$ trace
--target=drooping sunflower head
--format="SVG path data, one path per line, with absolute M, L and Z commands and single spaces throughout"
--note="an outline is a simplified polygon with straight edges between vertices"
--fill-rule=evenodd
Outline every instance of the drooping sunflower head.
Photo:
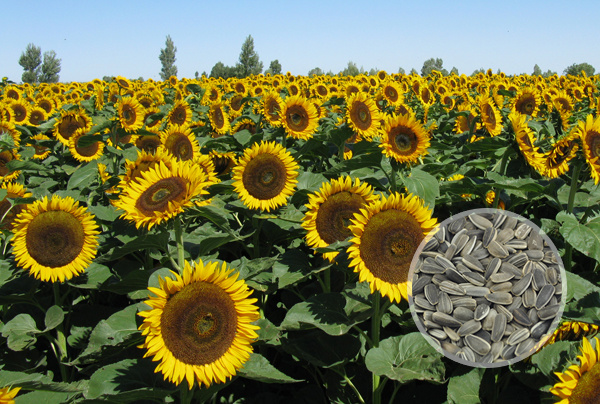
M 359 280 L 368 282 L 373 293 L 377 290 L 392 301 L 400 302 L 403 297 L 407 301 L 407 283 L 409 270 L 413 257 L 425 235 L 435 227 L 438 219 L 432 218 L 432 210 L 425 208 L 421 199 L 413 195 L 401 195 L 396 193 L 368 205 L 355 215 L 349 228 L 353 235 L 352 244 L 348 249 L 350 264 L 359 275 Z
M 576 155 L 579 148 L 577 132 L 574 131 L 569 135 L 561 139 L 554 144 L 551 150 L 545 154 L 545 169 L 542 175 L 549 178 L 556 178 L 569 171 L 569 163 Z
M 479 100 L 479 107 L 481 119 L 483 124 L 488 132 L 492 137 L 500 134 L 502 130 L 502 120 L 501 115 L 494 103 L 491 97 L 484 95 Z
M 353 180 L 348 175 L 323 184 L 317 192 L 309 195 L 309 203 L 306 205 L 308 209 L 303 220 L 302 225 L 308 232 L 306 236 L 307 244 L 313 248 L 326 247 L 335 242 L 344 240 L 353 234 L 349 229 L 350 219 L 363 208 L 367 205 L 376 201 L 379 197 L 373 194 L 373 190 L 370 185 L 363 183 L 357 178 Z M 323 253 L 324 258 L 333 261 L 338 254 L 337 252 Z
M 88 132 L 91 128 L 92 122 L 90 117 L 82 110 L 77 109 L 75 110 L 72 109 L 68 111 L 62 111 L 60 116 L 57 120 L 54 127 L 54 134 L 59 141 L 67 147 L 69 139 L 78 129 L 83 129 Z
M 226 112 L 224 108 L 225 103 L 218 101 L 220 102 L 213 102 L 210 106 L 209 110 L 208 115 L 212 128 L 217 134 L 222 135 L 226 134 L 230 129 L 230 124 L 229 119 Z
M 95 160 L 102 156 L 105 144 L 101 140 L 93 141 L 81 141 L 79 140 L 88 133 L 82 128 L 76 131 L 69 139 L 69 149 L 73 157 L 80 162 L 87 162 Z
M 524 87 L 519 89 L 515 98 L 512 105 L 512 110 L 532 117 L 536 116 L 538 111 L 541 104 L 541 97 L 539 93 L 536 89 L 528 87 Z
M 34 155 L 31 157 L 34 159 L 43 160 L 49 156 L 52 151 L 47 147 L 39 144 L 38 142 L 43 141 L 50 141 L 51 139 L 47 136 L 43 134 L 39 133 L 34 136 L 31 139 L 37 143 L 32 144 L 35 151 Z
M 316 130 L 318 125 L 318 115 L 314 105 L 301 95 L 295 95 L 286 98 L 281 115 L 282 124 L 287 133 L 294 138 L 307 140 L 311 138 Z
M 122 128 L 128 133 L 135 132 L 142 128 L 144 121 L 144 108 L 135 97 L 127 96 L 119 99 L 115 106 L 118 112 L 118 118 Z
M 234 188 L 245 205 L 251 209 L 272 210 L 287 203 L 287 198 L 292 195 L 296 186 L 299 166 L 287 150 L 277 143 L 261 141 L 260 145 L 257 143 L 245 150 L 244 155 L 240 158 L 237 166 L 233 168 Z
M 29 205 L 18 214 L 14 221 L 13 253 L 16 261 L 19 266 L 29 271 L 34 277 L 43 281 L 62 282 L 82 273 L 95 256 L 98 246 L 97 236 L 100 232 L 91 214 L 71 197 L 62 198 L 54 194 L 50 200 L 46 197 Z
M 508 117 L 515 135 L 515 138 L 523 156 L 524 156 L 529 165 L 542 174 L 545 170 L 545 155 L 539 151 L 535 144 L 536 139 L 534 133 L 528 125 L 526 115 L 514 111 L 509 114 Z
M 600 117 L 594 118 L 591 114 L 586 117 L 585 122 L 580 121 L 577 128 L 583 147 L 584 153 L 590 169 L 592 178 L 596 184 L 600 183 Z
M 197 140 L 190 128 L 189 125 L 169 125 L 167 129 L 160 134 L 160 141 L 165 149 L 176 158 L 179 160 L 191 160 L 200 153 L 200 148 Z
M 209 154 L 209 155 L 214 165 L 216 174 L 220 176 L 221 175 L 225 175 L 231 172 L 233 168 L 237 163 L 237 159 L 235 153 L 231 152 L 227 152 L 223 153 L 213 150 Z
M 428 133 L 416 119 L 410 115 L 398 115 L 394 116 L 389 116 L 385 121 L 384 129 L 385 133 L 381 145 L 384 154 L 400 163 L 413 163 L 417 161 L 419 157 L 425 155 L 430 144 L 430 138 Z
M 167 117 L 167 120 L 170 125 L 183 125 L 191 122 L 192 118 L 192 111 L 190 105 L 186 101 L 180 100 L 174 103 L 172 108 Z
M 346 121 L 356 134 L 367 139 L 372 139 L 377 135 L 381 119 L 381 114 L 374 101 L 366 93 L 358 92 L 349 96 L 346 102 Z
M 258 338 L 256 331 L 259 327 L 251 324 L 259 318 L 258 307 L 254 305 L 256 299 L 250 297 L 252 292 L 243 280 L 238 279 L 238 274 L 224 264 L 213 262 L 205 264 L 201 261 L 191 264 L 186 262 L 181 276 L 173 271 L 171 277 L 163 279 L 159 277 L 159 288 L 148 288 L 153 295 L 146 302 L 151 308 L 138 314 L 145 319 L 139 328 L 146 340 L 141 347 L 147 349 L 144 357 L 153 356 L 153 361 L 160 362 L 155 371 L 163 374 L 165 378 L 179 386 L 185 379 L 190 389 L 197 383 L 208 387 L 214 383 L 223 383 L 236 374 L 248 359 L 252 350 L 251 343 Z
M 562 400 L 558 403 L 565 404 L 588 404 L 600 402 L 600 340 L 596 337 L 591 340 L 585 337 L 583 337 L 581 349 L 582 354 L 576 357 L 580 364 L 572 364 L 568 369 L 563 372 L 554 372 L 560 381 L 550 388 L 550 392 Z
M 197 200 L 208 193 L 206 189 L 209 184 L 206 180 L 206 174 L 197 166 L 190 161 L 172 161 L 170 169 L 164 162 L 160 161 L 155 166 L 141 173 L 141 178 L 130 182 L 121 195 L 115 205 L 125 212 L 120 216 L 135 223 L 136 227 L 147 227 L 148 229 L 181 213 L 187 208 L 192 206 Z

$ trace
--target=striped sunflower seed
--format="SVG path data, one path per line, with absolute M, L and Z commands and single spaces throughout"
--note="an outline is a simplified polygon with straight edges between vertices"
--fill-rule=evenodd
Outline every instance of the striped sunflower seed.
M 438 300 L 437 309 L 441 312 L 446 314 L 450 314 L 452 313 L 454 308 L 451 300 L 447 293 L 440 291 L 439 293 Z
M 480 322 L 473 319 L 468 321 L 461 325 L 457 332 L 459 336 L 463 337 L 467 335 L 473 334 L 481 329 L 482 326 Z
M 476 286 L 482 286 L 486 283 L 486 278 L 482 275 L 480 273 L 474 272 L 467 272 L 463 274 L 463 276 L 467 281 Z
M 465 307 L 456 307 L 453 312 L 452 316 L 463 323 L 474 319 L 474 311 L 469 309 Z
M 535 307 L 537 310 L 541 310 L 543 308 L 548 304 L 555 293 L 555 289 L 553 285 L 546 285 L 542 287 L 538 293 L 537 298 L 535 303 Z
M 459 327 L 463 324 L 460 321 L 449 315 L 445 313 L 439 312 L 434 312 L 432 316 L 433 321 L 438 324 L 442 326 L 453 327 Z
M 496 228 L 492 227 L 489 227 L 485 229 L 482 239 L 482 244 L 485 249 L 489 246 L 490 242 L 495 240 L 498 232 Z
M 513 296 L 509 293 L 505 292 L 497 292 L 495 293 L 491 293 L 485 296 L 486 299 L 492 303 L 495 303 L 501 305 L 507 305 L 511 304 L 513 300 Z
M 439 286 L 439 289 L 449 294 L 454 295 L 465 295 L 465 290 L 459 285 L 454 282 L 450 281 L 442 281 Z
M 533 273 L 528 273 L 515 283 L 511 290 L 512 294 L 517 296 L 521 296 L 530 285 L 533 277 Z
M 425 286 L 424 291 L 425 298 L 429 301 L 430 304 L 434 306 L 438 304 L 439 298 L 438 294 L 439 294 L 438 288 L 433 284 L 429 284 Z
M 535 306 L 535 303 L 537 299 L 537 295 L 535 291 L 531 288 L 527 289 L 526 289 L 522 296 L 522 298 L 523 306 L 527 308 L 531 308 Z
M 488 342 L 481 338 L 475 335 L 465 335 L 465 341 L 466 345 L 470 348 L 476 353 L 480 355 L 485 355 L 491 350 L 491 346 Z
M 515 238 L 523 240 L 528 236 L 532 229 L 530 226 L 525 223 L 520 223 L 515 229 Z
M 509 345 L 516 345 L 530 337 L 530 333 L 529 329 L 525 328 L 521 328 L 521 329 L 516 330 L 507 338 L 506 343 Z
M 492 256 L 503 259 L 503 258 L 507 258 L 509 256 L 509 252 L 508 251 L 504 246 L 500 244 L 495 240 L 491 241 L 487 248 L 487 249 Z
M 491 227 L 494 225 L 489 220 L 478 214 L 471 214 L 468 216 L 471 222 L 478 228 L 484 230 L 489 227 Z
M 537 250 L 542 251 L 544 242 L 542 238 L 539 234 L 535 232 L 531 232 L 527 240 L 528 249 L 531 250 Z
M 515 321 L 520 324 L 526 327 L 529 327 L 533 325 L 533 324 L 529 318 L 527 311 L 526 313 L 522 308 L 518 308 L 512 311 L 514 318 Z
M 518 224 L 518 220 L 516 217 L 512 216 L 508 216 L 504 222 L 502 228 L 505 229 L 509 229 L 514 230 L 517 224 Z
M 483 273 L 485 272 L 485 268 L 484 267 L 479 260 L 475 258 L 471 255 L 467 255 L 463 257 L 462 258 L 462 263 L 469 268 L 476 271 Z
M 515 351 L 515 355 L 519 357 L 523 355 L 528 354 L 534 347 L 536 343 L 536 341 L 532 338 L 528 338 L 518 344 L 516 349 Z
M 419 294 L 423 292 L 425 286 L 431 283 L 431 281 L 432 277 L 427 275 L 421 275 L 416 281 L 412 283 L 412 292 L 413 296 Z
M 486 304 L 479 304 L 475 310 L 474 313 L 474 320 L 481 321 L 489 314 L 490 310 L 490 306 Z
M 464 216 L 454 220 L 449 223 L 447 228 L 450 233 L 455 234 L 457 233 L 464 228 L 464 223 L 465 225 L 466 220 Z
M 514 237 L 514 230 L 512 229 L 502 229 L 497 233 L 496 237 L 496 241 L 501 244 L 503 244 L 513 239 Z
M 489 288 L 481 286 L 467 285 L 463 285 L 465 286 L 462 286 L 465 291 L 466 295 L 473 297 L 484 297 L 491 293 Z
M 507 323 L 507 319 L 505 315 L 499 312 L 494 318 L 492 327 L 491 332 L 491 337 L 492 341 L 497 342 L 503 338 Z
M 528 250 L 525 252 L 530 260 L 535 261 L 542 261 L 543 257 L 544 259 L 544 255 L 543 251 L 539 250 Z
M 490 279 L 490 277 L 497 273 L 500 268 L 501 268 L 502 262 L 499 258 L 495 257 L 490 260 L 490 261 L 487 266 L 484 275 L 485 279 Z

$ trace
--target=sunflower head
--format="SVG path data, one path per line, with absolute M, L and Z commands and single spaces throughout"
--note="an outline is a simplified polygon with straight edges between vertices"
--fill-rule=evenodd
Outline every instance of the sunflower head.
M 308 209 L 303 220 L 302 225 L 308 232 L 306 236 L 307 244 L 314 248 L 326 247 L 335 242 L 344 240 L 352 235 L 349 229 L 350 221 L 355 213 L 359 213 L 360 209 L 367 205 L 376 201 L 379 197 L 373 194 L 372 187 L 365 183 L 361 183 L 357 177 L 353 180 L 349 176 L 336 179 L 322 185 L 318 192 L 309 195 L 309 203 L 306 205 Z M 323 253 L 325 258 L 331 261 L 337 256 L 337 252 Z
M 80 139 L 88 133 L 82 128 L 76 131 L 69 139 L 69 149 L 72 155 L 77 161 L 82 162 L 87 162 L 95 160 L 101 157 L 103 153 L 104 148 L 104 144 L 101 140 L 90 142 L 84 145 L 80 143 Z
M 377 134 L 379 128 L 379 124 L 381 120 L 381 114 L 374 101 L 366 93 L 358 92 L 349 96 L 346 102 L 346 121 L 356 134 L 367 139 L 373 139 Z
M 318 115 L 314 105 L 301 95 L 297 94 L 286 98 L 281 117 L 282 124 L 287 133 L 294 138 L 307 140 L 311 138 L 316 130 L 318 125 Z
M 528 87 L 522 87 L 517 93 L 512 105 L 512 110 L 532 117 L 536 116 L 540 106 L 541 102 L 541 97 L 536 89 Z
M 262 97 L 261 103 L 262 105 L 262 115 L 271 126 L 281 126 L 281 113 L 283 109 L 283 101 L 278 93 L 272 92 L 266 92 Z
M 99 232 L 98 227 L 90 213 L 70 197 L 62 198 L 55 195 L 50 200 L 46 197 L 29 205 L 18 214 L 14 221 L 13 254 L 18 265 L 24 269 L 28 269 L 31 275 L 40 280 L 54 282 L 58 281 L 63 282 L 83 272 L 95 256 L 98 245 L 97 236 Z
M 591 340 L 595 346 L 584 336 L 582 343 L 581 350 L 582 354 L 577 357 L 579 364 L 574 364 L 562 373 L 554 372 L 560 381 L 550 388 L 550 392 L 561 399 L 560 403 L 581 404 L 590 404 L 600 402 L 600 341 L 597 337 Z
M 179 386 L 185 379 L 190 389 L 197 383 L 208 387 L 214 383 L 222 383 L 233 377 L 248 359 L 252 350 L 251 343 L 258 338 L 256 331 L 259 327 L 252 324 L 259 316 L 258 308 L 253 304 L 257 301 L 249 296 L 253 293 L 243 280 L 238 279 L 238 274 L 224 264 L 214 262 L 205 264 L 201 261 L 191 264 L 186 261 L 181 275 L 173 272 L 170 278 L 159 278 L 159 288 L 149 287 L 152 294 L 146 302 L 151 308 L 138 314 L 144 319 L 139 328 L 146 341 L 139 347 L 146 349 L 145 357 L 151 356 L 159 363 L 155 371 L 163 374 L 165 378 Z
M 26 204 L 13 204 L 6 198 L 28 198 L 32 196 L 23 185 L 13 182 L 3 183 L 0 188 L 7 191 L 7 196 L 0 201 L 0 219 L 2 220 L 0 223 L 0 228 L 11 230 L 13 227 L 13 221 L 20 212 L 25 208 Z
M 144 109 L 136 97 L 127 96 L 117 100 L 116 107 L 118 111 L 118 118 L 121 125 L 126 132 L 135 132 L 142 128 L 144 121 Z
M 57 120 L 54 127 L 54 133 L 57 139 L 68 148 L 69 138 L 79 129 L 83 129 L 88 132 L 91 128 L 92 124 L 91 118 L 84 113 L 86 112 L 76 109 L 78 110 L 61 111 L 61 115 Z
M 380 145 L 383 149 L 383 153 L 387 156 L 393 158 L 400 163 L 415 163 L 419 157 L 425 155 L 430 144 L 430 136 L 418 121 L 412 115 L 398 115 L 396 116 L 391 116 L 386 119 L 384 128 L 385 132 L 384 139 Z
M 175 102 L 172 108 L 167 117 L 167 120 L 170 125 L 180 125 L 189 124 L 192 119 L 192 111 L 190 105 L 185 101 L 180 100 Z
M 219 101 L 211 104 L 208 114 L 212 129 L 219 135 L 223 135 L 230 131 L 230 124 L 228 116 L 224 108 L 225 103 Z
M 479 100 L 479 104 L 480 114 L 482 122 L 488 132 L 492 137 L 500 134 L 502 130 L 502 121 L 501 115 L 495 105 L 491 97 L 484 95 Z
M 179 160 L 191 160 L 200 153 L 200 148 L 198 142 L 193 134 L 189 125 L 170 125 L 167 129 L 160 134 L 160 141 L 163 147 L 172 155 Z
M 432 210 L 425 208 L 421 199 L 413 195 L 401 195 L 396 193 L 368 205 L 355 215 L 349 228 L 353 235 L 352 244 L 348 249 L 350 264 L 359 275 L 360 281 L 368 281 L 372 294 L 377 290 L 392 301 L 400 302 L 403 297 L 407 301 L 407 283 L 409 270 L 413 257 L 425 235 L 435 227 L 438 219 L 432 218 Z
M 259 209 L 269 211 L 287 203 L 287 198 L 293 194 L 297 179 L 299 166 L 292 157 L 289 152 L 278 143 L 261 141 L 245 151 L 243 156 L 239 160 L 238 164 L 233 170 L 234 188 L 245 205 L 252 209 Z

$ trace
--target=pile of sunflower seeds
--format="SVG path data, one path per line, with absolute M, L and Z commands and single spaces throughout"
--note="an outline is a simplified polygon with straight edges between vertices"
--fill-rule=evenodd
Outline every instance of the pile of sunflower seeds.
M 541 339 L 553 331 L 562 312 L 561 298 L 563 290 L 559 260 L 542 236 L 526 223 L 500 210 L 486 211 L 458 216 L 442 223 L 432 237 L 424 239 L 425 244 L 413 270 L 411 307 L 416 324 L 441 347 L 444 353 L 472 363 L 489 364 L 511 363 L 533 353 Z

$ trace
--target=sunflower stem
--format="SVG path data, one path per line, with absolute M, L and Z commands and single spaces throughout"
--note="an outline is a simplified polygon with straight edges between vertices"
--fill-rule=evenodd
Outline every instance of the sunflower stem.
M 175 236 L 177 248 L 178 259 L 177 260 L 178 269 L 181 274 L 183 274 L 183 270 L 185 265 L 185 253 L 183 241 L 183 233 L 181 219 L 178 215 L 175 219 L 174 228 L 175 232 Z
M 66 338 L 64 332 L 64 324 L 61 322 L 56 328 L 57 335 L 56 342 L 57 351 L 55 351 L 61 374 L 62 382 L 68 382 L 69 380 L 67 370 L 64 364 L 68 357 L 67 352 L 67 347 Z M 54 296 L 55 304 L 60 307 L 62 302 L 60 297 L 59 284 L 55 282 L 53 284 L 53 292 Z
M 180 403 L 183 404 L 188 404 L 192 402 L 194 395 L 194 391 L 195 385 L 194 387 L 193 385 L 191 389 L 189 389 L 187 382 L 185 383 L 181 383 L 180 386 Z
M 390 163 L 391 167 L 391 170 L 389 178 L 390 178 L 390 192 L 393 193 L 397 192 L 397 181 L 396 183 L 397 166 L 395 160 L 391 159 Z
M 373 348 L 377 348 L 379 344 L 380 334 L 381 319 L 380 308 L 380 303 L 381 295 L 377 290 L 373 295 L 372 303 L 373 305 L 373 312 L 371 324 L 371 339 L 373 346 Z M 372 400 L 373 404 L 381 404 L 381 392 L 379 388 L 380 382 L 380 376 L 373 373 L 372 382 Z
M 505 175 L 506 167 L 507 164 L 510 147 L 507 147 L 504 153 L 503 154 L 500 165 L 500 173 L 501 175 Z M 500 190 L 496 190 L 495 195 L 492 207 L 495 209 L 497 209 L 499 205 L 500 199 Z
M 257 230 L 253 233 L 253 258 L 259 258 L 260 256 L 260 244 L 259 240 L 260 234 L 262 229 L 263 221 L 258 219 L 254 216 L 252 216 L 253 227 Z
M 582 167 L 582 163 L 579 159 L 574 163 L 573 172 L 571 180 L 570 189 L 567 206 L 567 213 L 571 214 L 573 212 L 575 196 L 578 189 L 578 183 L 580 174 Z M 565 240 L 565 254 L 564 261 L 565 269 L 569 272 L 572 268 L 572 260 L 573 246 L 569 242 Z

